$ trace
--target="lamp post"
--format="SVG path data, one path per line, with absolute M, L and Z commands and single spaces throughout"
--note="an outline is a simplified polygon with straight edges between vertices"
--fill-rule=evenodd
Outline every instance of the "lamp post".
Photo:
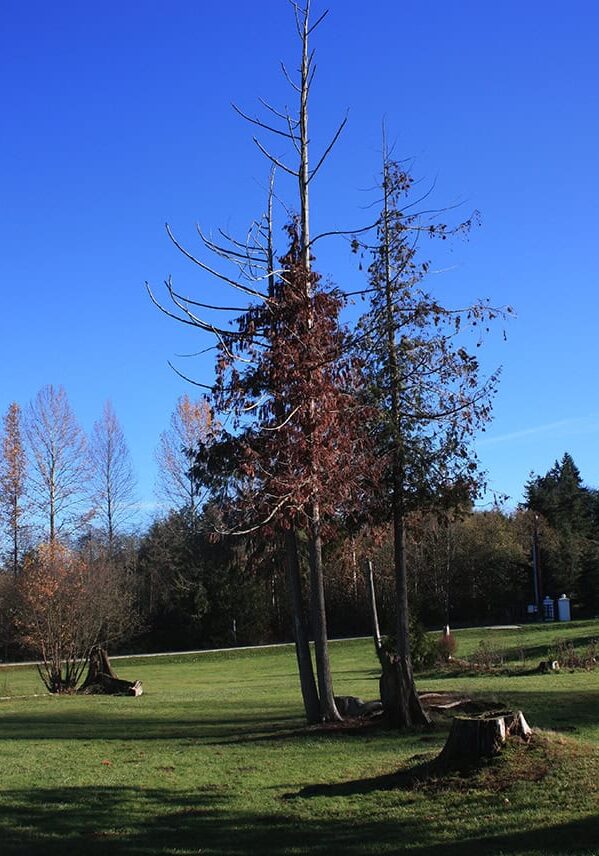
M 539 539 L 538 526 L 538 515 L 534 513 L 534 522 L 532 544 L 533 583 L 535 600 L 537 611 L 537 620 L 543 620 L 543 597 L 540 558 Z

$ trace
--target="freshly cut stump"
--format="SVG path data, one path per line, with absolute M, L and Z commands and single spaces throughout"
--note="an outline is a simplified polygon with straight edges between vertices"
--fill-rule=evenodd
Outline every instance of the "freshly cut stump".
M 509 738 L 517 736 L 525 740 L 529 739 L 532 732 L 521 711 L 502 711 L 486 713 L 471 717 L 457 717 L 453 720 L 451 729 L 445 745 L 437 760 L 440 767 L 457 767 L 476 764 L 485 759 L 489 759 L 500 753 Z

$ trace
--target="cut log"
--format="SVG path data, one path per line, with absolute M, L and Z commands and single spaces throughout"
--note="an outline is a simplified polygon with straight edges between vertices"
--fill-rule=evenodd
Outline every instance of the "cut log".
M 100 647 L 94 647 L 90 653 L 88 671 L 86 678 L 78 692 L 90 694 L 109 694 L 139 696 L 143 694 L 142 681 L 129 681 L 118 678 L 110 663 L 106 650 Z
M 457 767 L 474 765 L 482 761 L 493 757 L 501 752 L 508 738 L 517 736 L 525 740 L 529 739 L 532 733 L 521 711 L 502 711 L 487 713 L 473 717 L 457 717 L 453 720 L 451 729 L 445 745 L 437 760 L 440 767 Z
M 112 677 L 108 675 L 99 675 L 97 682 L 89 685 L 84 689 L 88 692 L 93 692 L 96 687 L 98 692 L 106 694 L 125 695 L 138 696 L 142 695 L 143 691 L 141 680 L 133 682 Z
M 374 716 L 382 712 L 382 705 L 380 701 L 376 701 L 364 702 L 361 698 L 352 696 L 335 696 L 335 701 L 338 711 L 343 717 L 356 718 L 365 718 Z
M 420 701 L 428 708 L 432 710 L 443 711 L 453 709 L 459 707 L 465 707 L 474 703 L 470 697 L 455 693 L 441 692 L 419 693 Z
M 361 716 L 365 703 L 361 698 L 352 696 L 335 696 L 335 703 L 340 714 L 344 717 L 353 717 L 353 718 Z
M 538 666 L 537 671 L 541 673 L 557 672 L 560 671 L 560 663 L 556 660 L 547 660 L 545 661 L 541 661 Z

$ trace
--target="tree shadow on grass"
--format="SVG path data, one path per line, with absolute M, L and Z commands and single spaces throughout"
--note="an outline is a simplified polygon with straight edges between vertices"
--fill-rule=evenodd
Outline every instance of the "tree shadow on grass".
M 309 785 L 296 792 L 290 792 L 283 795 L 283 799 L 288 800 L 309 799 L 317 797 L 349 797 L 369 794 L 382 791 L 414 789 L 420 781 L 424 782 L 430 776 L 432 756 L 422 762 L 405 769 L 382 775 L 343 782 Z
M 187 738 L 206 739 L 217 741 L 235 740 L 246 734 L 252 736 L 286 728 L 301 721 L 298 716 L 288 713 L 288 708 L 272 711 L 272 720 L 263 714 L 230 716 L 202 716 L 200 711 L 195 717 L 191 711 L 188 716 L 176 718 L 141 715 L 132 715 L 130 711 L 107 714 L 91 707 L 87 710 L 81 709 L 70 711 L 63 706 L 60 710 L 16 713 L 0 715 L 0 724 L 3 740 L 116 740 L 125 742 L 139 740 L 149 741 Z
M 227 786 L 181 792 L 127 787 L 67 788 L 4 791 L 0 805 L 0 831 L 3 856 L 69 856 L 110 854 L 114 856 L 155 856 L 166 853 L 188 854 L 197 853 L 225 856 L 283 856 L 290 853 L 318 856 L 341 853 L 351 856 L 410 852 L 425 856 L 469 856 L 504 853 L 580 854 L 593 852 L 599 839 L 599 818 L 590 816 L 531 830 L 492 833 L 448 842 L 443 818 L 427 816 L 435 807 L 421 806 L 419 813 L 409 812 L 391 817 L 386 811 L 370 812 L 367 804 L 357 813 L 355 801 L 350 812 L 344 813 L 338 804 L 327 816 L 321 810 L 310 815 L 287 803 L 265 814 L 233 806 Z M 489 808 L 478 796 L 465 809 L 483 813 Z
M 599 816 L 591 815 L 564 823 L 546 826 L 525 831 L 516 831 L 505 834 L 491 835 L 466 839 L 462 841 L 434 846 L 417 847 L 410 851 L 419 856 L 439 856 L 440 851 L 445 856 L 488 856 L 510 854 L 528 854 L 533 853 L 545 856 L 565 856 L 571 854 L 594 856 L 599 852 Z
M 125 743 L 139 741 L 189 740 L 209 746 L 220 744 L 244 744 L 303 739 L 360 739 L 396 736 L 400 740 L 404 733 L 389 731 L 383 719 L 349 721 L 339 724 L 306 727 L 298 713 L 290 713 L 286 706 L 256 713 L 202 716 L 201 712 L 195 717 L 192 710 L 177 718 L 147 716 L 117 709 L 109 712 L 91 708 L 70 711 L 65 704 L 58 709 L 33 711 L 0 715 L 0 724 L 3 740 L 77 740 L 84 741 L 113 740 Z M 526 691 L 524 684 L 514 685 L 500 694 L 474 692 L 477 699 L 493 699 L 499 707 L 521 709 L 532 727 L 571 731 L 581 727 L 596 725 L 599 706 L 599 690 L 578 691 Z M 430 734 L 432 739 L 442 736 L 449 726 L 450 718 L 442 715 L 432 732 L 423 731 L 422 735 Z M 422 732 L 408 731 L 404 735 L 413 738 Z M 467 694 L 467 680 L 464 685 Z
M 547 682 L 547 690 L 527 690 L 525 681 L 510 679 L 509 687 L 503 685 L 493 692 L 493 677 L 489 675 L 489 680 L 483 691 L 478 686 L 472 691 L 471 699 L 494 706 L 522 710 L 531 727 L 558 731 L 565 722 L 569 729 L 597 724 L 597 712 L 599 708 L 599 689 L 569 689 L 557 690 L 559 675 L 548 674 L 546 678 Z M 468 685 L 471 676 L 464 675 L 460 688 L 465 696 L 470 696 Z M 451 711 L 447 712 L 447 722 L 453 714 L 460 714 L 461 710 Z
M 264 742 L 304 739 L 310 741 L 320 739 L 332 740 L 349 738 L 362 740 L 373 739 L 379 736 L 394 737 L 399 737 L 399 732 L 390 730 L 382 715 L 370 718 L 358 719 L 346 719 L 341 722 L 319 724 L 310 726 L 303 723 L 294 728 L 290 728 L 280 720 L 254 732 L 239 733 L 226 742 L 237 744 L 248 744 Z M 420 734 L 427 734 L 435 732 L 435 728 L 420 728 L 404 733 L 411 738 Z M 210 742 L 206 745 L 216 745 L 215 741 Z
M 519 661 L 521 652 L 527 660 L 536 659 L 542 660 L 548 658 L 550 652 L 554 650 L 556 646 L 556 641 L 563 641 L 567 644 L 572 643 L 577 650 L 583 650 L 598 640 L 599 634 L 596 633 L 578 637 L 567 635 L 561 637 L 554 630 L 554 634 L 547 644 L 540 644 L 533 646 L 521 645 L 511 645 L 508 647 L 502 648 L 507 660 L 515 661 Z
M 526 690 L 522 684 L 501 693 L 502 702 L 506 707 L 522 710 L 529 724 L 534 728 L 557 730 L 566 722 L 571 728 L 587 725 L 596 725 L 599 706 L 599 690 L 554 691 L 547 692 Z

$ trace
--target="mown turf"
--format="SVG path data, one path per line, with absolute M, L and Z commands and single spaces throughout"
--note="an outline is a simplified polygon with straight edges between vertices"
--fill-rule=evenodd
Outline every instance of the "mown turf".
M 400 735 L 377 728 L 362 731 L 304 728 L 292 649 L 126 660 L 115 664 L 122 677 L 143 680 L 145 693 L 141 698 L 32 696 L 42 690 L 34 668 L 0 668 L 0 695 L 13 697 L 0 702 L 0 854 L 13 854 L 240 854 L 425 854 L 599 854 L 599 670 L 542 675 L 522 674 L 544 657 L 557 634 L 583 646 L 599 635 L 599 622 L 580 622 L 565 626 L 546 626 L 518 631 L 458 631 L 458 657 L 473 653 L 481 639 L 507 652 L 505 674 L 454 674 L 436 671 L 419 677 L 420 690 L 455 690 L 523 709 L 532 726 L 553 731 L 536 736 L 531 746 L 515 746 L 497 762 L 470 777 L 455 776 L 410 786 L 396 774 L 434 757 L 444 742 L 449 723 L 438 724 L 434 730 Z M 371 643 L 366 640 L 332 643 L 336 693 L 373 698 L 378 695 L 378 670 Z

